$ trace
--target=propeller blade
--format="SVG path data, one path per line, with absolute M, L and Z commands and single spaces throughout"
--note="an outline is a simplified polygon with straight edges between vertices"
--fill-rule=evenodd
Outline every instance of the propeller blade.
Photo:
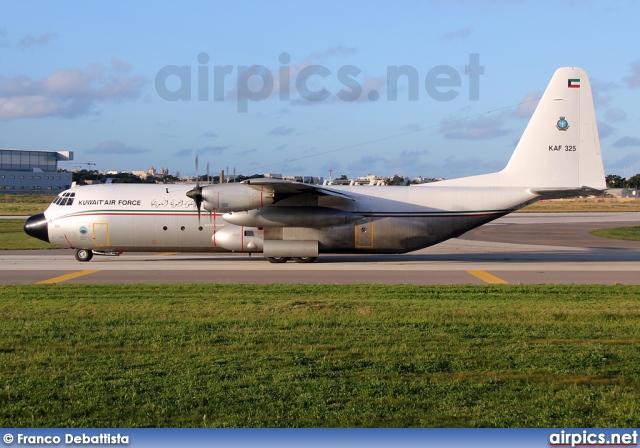
M 200 187 L 199 186 L 199 177 L 198 160 L 198 156 L 197 154 L 195 159 L 196 177 L 196 188 Z
M 200 186 L 198 168 L 198 156 L 196 156 L 195 164 L 196 166 L 196 186 L 191 190 L 186 193 L 187 196 L 195 201 L 198 213 L 198 222 L 200 225 L 201 211 L 201 207 L 203 200 L 202 191 L 202 187 Z

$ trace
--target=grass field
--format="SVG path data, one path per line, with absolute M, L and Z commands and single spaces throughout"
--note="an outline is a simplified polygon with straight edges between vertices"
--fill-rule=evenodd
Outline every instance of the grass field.
M 0 250 L 15 250 L 38 249 L 54 249 L 58 247 L 45 242 L 29 236 L 23 231 L 24 220 L 18 219 L 0 219 Z
M 624 227 L 608 229 L 598 229 L 591 232 L 593 235 L 602 237 L 636 241 L 640 241 L 640 226 L 632 226 L 628 227 Z
M 640 212 L 640 200 L 629 200 L 610 198 L 589 198 L 585 199 L 551 200 L 537 202 L 517 211 L 520 213 L 545 212 L 549 213 L 570 212 Z
M 48 207 L 55 197 L 55 195 L 29 195 L 3 194 L 0 193 L 0 215 L 30 215 L 42 212 Z
M 640 420 L 640 286 L 465 286 L 435 287 L 367 285 L 132 285 L 16 285 L 0 287 L 0 427 L 389 427 L 639 427 Z

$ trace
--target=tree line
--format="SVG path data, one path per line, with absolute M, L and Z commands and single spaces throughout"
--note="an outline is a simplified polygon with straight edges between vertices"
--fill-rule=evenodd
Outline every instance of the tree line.
M 131 173 L 103 174 L 95 170 L 81 170 L 73 173 L 73 181 L 80 185 L 84 185 L 88 183 L 105 183 L 107 179 L 112 179 L 112 182 L 119 183 L 177 183 L 183 181 L 179 177 L 169 174 L 158 176 L 149 176 L 145 179 Z M 640 173 L 628 178 L 624 178 L 618 175 L 608 174 L 606 178 L 608 188 L 631 188 L 640 189 Z M 404 184 L 405 179 L 395 174 L 387 183 L 391 185 L 400 185 Z M 199 180 L 205 183 L 211 182 L 218 183 L 218 176 L 210 176 L 200 175 Z M 264 175 L 259 174 L 255 174 L 251 176 L 238 175 L 235 181 L 238 182 L 249 179 L 262 177 Z M 336 180 L 347 179 L 345 174 Z
M 606 177 L 607 186 L 610 188 L 629 188 L 640 189 L 640 174 L 636 174 L 635 176 L 628 178 L 624 178 L 618 175 L 609 174 Z

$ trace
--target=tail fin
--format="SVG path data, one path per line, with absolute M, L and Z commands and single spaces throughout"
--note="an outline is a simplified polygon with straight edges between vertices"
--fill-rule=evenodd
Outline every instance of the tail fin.
M 591 87 L 586 73 L 582 68 L 559 68 L 554 75 L 532 117 L 507 166 L 502 173 L 512 184 L 540 187 L 581 187 L 606 188 L 605 180 Z
M 459 185 L 506 186 L 530 187 L 539 191 L 588 187 L 603 190 L 606 186 L 592 94 L 590 83 L 585 71 L 580 68 L 563 67 L 557 70 L 550 82 L 506 167 L 498 173 L 470 177 L 455 183 Z

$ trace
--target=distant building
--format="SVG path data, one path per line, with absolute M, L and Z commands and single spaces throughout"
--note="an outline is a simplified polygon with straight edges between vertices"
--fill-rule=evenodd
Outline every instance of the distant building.
M 132 174 L 139 177 L 144 180 L 145 179 L 146 179 L 148 175 L 151 175 L 152 177 L 156 174 L 153 174 L 149 173 L 150 170 L 146 172 L 144 171 L 131 171 L 131 175 Z M 155 170 L 154 171 L 155 173 Z
M 322 177 L 311 176 L 297 175 L 292 176 L 281 176 L 282 180 L 287 180 L 295 182 L 320 185 L 324 182 L 324 178 Z
M 71 187 L 72 181 L 72 173 L 58 172 L 58 161 L 73 161 L 73 151 L 44 151 L 34 150 L 0 149 L 0 189 L 12 192 L 60 191 Z
M 414 184 L 419 184 L 436 182 L 441 181 L 446 179 L 439 177 L 435 178 L 431 178 L 417 177 L 412 180 L 413 185 Z
M 606 193 L 611 196 L 617 198 L 639 198 L 639 194 L 637 189 L 629 188 L 615 188 L 606 190 Z

